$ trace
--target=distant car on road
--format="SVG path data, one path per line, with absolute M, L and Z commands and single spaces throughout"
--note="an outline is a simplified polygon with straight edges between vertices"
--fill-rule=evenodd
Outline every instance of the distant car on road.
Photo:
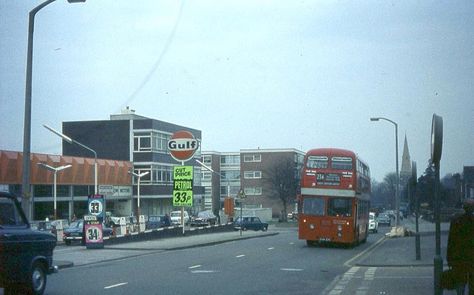
M 241 229 L 244 231 L 248 229 L 254 230 L 256 231 L 260 230 L 265 231 L 268 229 L 268 223 L 262 222 L 259 217 L 245 216 L 241 217 L 238 217 L 234 222 L 234 228 L 238 230 Z
M 82 241 L 83 237 L 84 221 L 83 222 L 82 218 L 71 223 L 68 228 L 64 229 L 63 235 L 63 239 L 66 245 L 71 245 L 72 241 L 79 241 L 84 242 L 86 241 Z M 111 236 L 113 231 L 112 229 L 103 225 L 102 229 L 102 233 L 103 237 Z
M 391 218 L 388 214 L 384 213 L 380 213 L 377 219 L 379 225 L 384 225 L 391 226 Z
M 47 279 L 47 275 L 57 271 L 53 264 L 53 250 L 56 245 L 56 237 L 49 232 L 43 231 L 32 230 L 28 221 L 17 199 L 11 194 L 4 192 L 0 192 L 0 288 L 4 288 L 4 294 L 43 294 L 46 287 Z
M 375 213 L 371 212 L 369 214 L 369 232 L 372 232 L 377 233 L 378 231 L 378 220 L 376 218 Z
M 217 222 L 217 218 L 213 213 L 213 212 L 209 210 L 205 210 L 198 213 L 196 217 L 192 218 L 190 225 L 193 226 L 202 226 L 215 225 Z

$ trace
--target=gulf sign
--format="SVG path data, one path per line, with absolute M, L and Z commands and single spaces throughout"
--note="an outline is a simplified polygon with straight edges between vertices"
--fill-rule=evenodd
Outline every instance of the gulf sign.
M 186 161 L 192 158 L 199 146 L 199 142 L 194 138 L 193 134 L 187 131 L 178 131 L 173 134 L 171 138 L 168 142 L 168 148 L 170 152 L 172 157 L 178 161 Z

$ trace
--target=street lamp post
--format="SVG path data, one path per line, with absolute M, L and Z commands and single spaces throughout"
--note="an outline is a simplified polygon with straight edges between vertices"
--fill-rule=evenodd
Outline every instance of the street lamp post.
M 384 120 L 391 123 L 395 126 L 395 143 L 396 163 L 396 188 L 395 195 L 396 201 L 395 199 L 396 213 L 396 225 L 398 228 L 399 224 L 399 201 L 400 203 L 399 196 L 399 192 L 400 178 L 399 174 L 398 153 L 398 124 L 395 122 L 389 119 L 382 117 L 374 117 L 369 120 L 374 121 Z
M 151 172 L 147 171 L 142 173 L 136 173 L 132 171 L 129 171 L 129 175 L 130 174 L 138 178 L 137 189 L 137 222 L 139 222 L 139 218 L 141 213 L 140 210 L 140 182 L 142 177 L 147 175 Z
M 209 171 L 218 175 L 221 179 L 223 175 L 220 173 L 215 171 L 210 167 L 206 165 L 200 161 L 196 159 L 195 161 L 204 168 Z M 228 179 L 227 180 L 227 196 L 231 197 L 230 196 L 230 183 Z M 212 208 L 214 209 L 213 211 L 218 213 L 216 215 L 218 218 L 220 224 L 220 216 L 218 208 Z M 220 200 L 219 203 L 220 205 Z
M 22 180 L 22 194 L 25 200 L 26 201 L 22 201 L 23 206 L 30 220 L 32 216 L 30 193 L 30 159 L 31 137 L 31 122 L 32 90 L 32 72 L 33 50 L 33 38 L 35 18 L 36 14 L 44 7 L 55 1 L 56 0 L 48 0 L 33 8 L 29 13 L 28 27 L 27 48 L 26 79 L 25 92 L 25 102 L 24 125 L 23 157 L 22 167 L 23 171 Z M 85 2 L 85 0 L 68 0 L 69 3 L 74 3 Z
M 51 166 L 44 163 L 38 163 L 38 165 L 48 170 L 53 171 L 53 176 L 54 174 L 53 181 L 53 200 L 54 206 L 53 204 L 54 210 L 54 220 L 57 220 L 57 174 L 58 172 L 66 169 L 72 167 L 72 165 L 67 165 L 56 167 Z
M 67 142 L 71 144 L 74 143 L 90 151 L 94 154 L 94 192 L 95 196 L 97 193 L 98 187 L 98 183 L 97 162 L 97 154 L 94 150 L 87 146 L 63 134 L 46 125 L 43 125 L 45 128 L 57 135 Z

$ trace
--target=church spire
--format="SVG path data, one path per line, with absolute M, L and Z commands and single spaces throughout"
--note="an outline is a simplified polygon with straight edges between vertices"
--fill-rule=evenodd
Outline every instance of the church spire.
M 411 169 L 411 161 L 408 146 L 406 134 L 405 133 L 405 137 L 404 144 L 402 158 L 400 174 L 400 178 L 405 181 L 407 181 L 410 177 L 412 172 Z

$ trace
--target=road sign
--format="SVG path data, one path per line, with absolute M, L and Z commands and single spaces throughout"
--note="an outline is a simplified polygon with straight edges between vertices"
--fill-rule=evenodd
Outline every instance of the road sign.
M 84 236 L 85 240 L 86 248 L 91 249 L 104 248 L 103 241 L 103 233 L 102 222 L 98 220 L 95 216 L 84 216 Z
M 173 179 L 174 183 L 173 190 L 173 206 L 192 206 L 193 202 L 193 166 L 175 166 L 173 169 Z
M 171 138 L 168 142 L 168 148 L 170 152 L 172 157 L 176 160 L 182 162 L 186 161 L 192 158 L 199 146 L 199 144 L 192 133 L 187 131 L 178 131 L 173 134 Z
M 101 222 L 103 221 L 105 216 L 104 203 L 104 196 L 102 195 L 90 195 L 88 198 L 88 209 L 89 215 L 92 215 L 97 217 Z

